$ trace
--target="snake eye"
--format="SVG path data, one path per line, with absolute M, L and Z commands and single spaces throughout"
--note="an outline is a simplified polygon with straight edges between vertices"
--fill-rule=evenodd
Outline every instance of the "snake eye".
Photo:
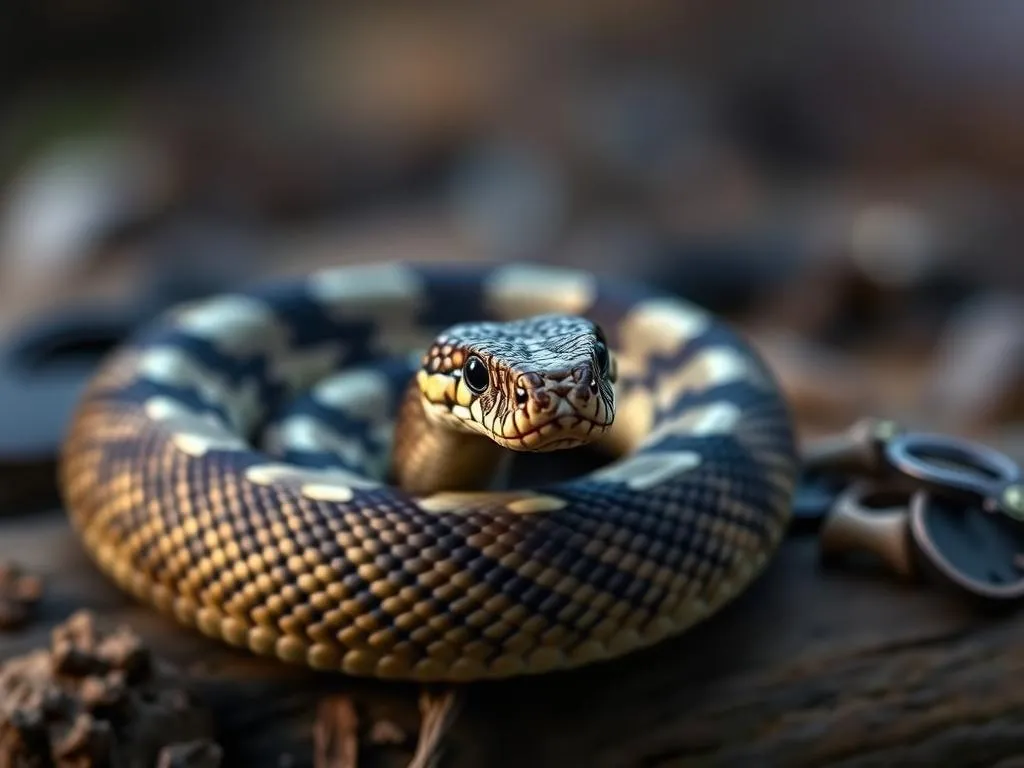
M 470 390 L 477 394 L 482 393 L 487 387 L 489 383 L 489 374 L 486 366 L 482 360 L 476 356 L 471 356 L 466 362 L 462 370 L 463 379 Z
M 608 372 L 610 361 L 609 351 L 606 343 L 599 340 L 595 346 L 595 356 L 598 368 L 602 375 Z

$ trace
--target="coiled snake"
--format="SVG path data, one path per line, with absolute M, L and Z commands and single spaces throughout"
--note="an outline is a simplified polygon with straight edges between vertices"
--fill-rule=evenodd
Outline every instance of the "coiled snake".
M 788 407 L 769 370 L 739 335 L 696 306 L 648 287 L 538 264 L 482 265 L 412 263 L 341 267 L 207 299 L 175 309 L 138 332 L 102 364 L 83 397 L 65 442 L 59 475 L 70 519 L 91 557 L 120 587 L 184 624 L 227 643 L 294 663 L 356 675 L 429 682 L 499 678 L 575 667 L 618 656 L 675 635 L 715 612 L 747 587 L 771 558 L 788 522 L 799 462 Z M 589 474 L 532 488 L 490 487 L 503 457 L 517 450 L 552 451 L 587 442 L 609 452 L 610 461 Z

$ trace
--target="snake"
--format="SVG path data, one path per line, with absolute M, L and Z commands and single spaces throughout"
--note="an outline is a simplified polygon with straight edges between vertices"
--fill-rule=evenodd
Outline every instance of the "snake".
M 736 599 L 768 568 L 788 526 L 799 465 L 792 414 L 775 375 L 749 338 L 698 304 L 644 281 L 543 262 L 397 261 L 329 266 L 260 280 L 172 307 L 136 329 L 98 364 L 74 409 L 59 456 L 59 483 L 70 525 L 91 563 L 128 596 L 219 642 L 289 664 L 361 677 L 436 684 L 491 680 L 567 670 L 610 661 L 684 634 Z M 586 472 L 534 482 L 512 483 L 507 466 L 527 453 L 546 461 L 584 446 L 601 459 Z

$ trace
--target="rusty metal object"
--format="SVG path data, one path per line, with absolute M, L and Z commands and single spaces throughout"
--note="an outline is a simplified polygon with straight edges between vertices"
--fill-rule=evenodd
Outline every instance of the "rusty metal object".
M 851 486 L 840 495 L 822 525 L 819 542 L 822 556 L 827 559 L 838 558 L 855 552 L 869 552 L 878 557 L 892 573 L 906 579 L 915 579 L 919 576 L 908 522 L 907 495 L 869 482 L 859 482 Z
M 845 431 L 833 436 L 822 437 L 805 445 L 803 449 L 803 464 L 808 471 L 852 472 L 874 475 L 886 468 L 886 445 L 903 430 L 900 424 L 890 419 L 875 417 L 868 417 L 858 421 Z
M 968 596 L 990 602 L 1013 602 L 1024 598 L 1024 571 L 1019 560 L 1024 550 L 1024 527 L 1017 520 L 981 509 L 977 504 L 967 504 L 925 492 L 914 494 L 909 508 L 908 523 L 911 536 L 929 575 Z
M 1024 477 L 1020 468 L 1009 456 L 979 443 L 946 435 L 921 433 L 905 433 L 886 443 L 885 450 L 887 463 L 896 471 L 918 483 L 921 489 L 944 495 L 954 495 L 966 500 L 975 499 L 987 512 L 998 512 L 1020 521 L 1024 521 Z
M 1004 516 L 984 511 L 977 505 L 955 498 L 938 496 L 919 490 L 911 493 L 888 486 L 859 482 L 841 494 L 822 526 L 819 542 L 823 560 L 830 562 L 858 554 L 873 554 L 895 577 L 912 582 L 927 582 L 952 589 L 972 599 L 993 603 L 1003 603 L 1024 598 L 1024 527 Z
M 881 478 L 886 467 L 885 448 L 887 442 L 902 431 L 902 426 L 894 421 L 878 417 L 870 417 L 859 420 L 843 431 L 805 441 L 802 447 L 803 474 L 794 499 L 794 530 L 806 530 L 817 531 L 845 490 L 853 482 L 850 478 Z
M 810 472 L 847 474 L 850 479 L 824 514 L 819 540 L 822 559 L 832 560 L 856 553 L 872 553 L 894 574 L 903 579 L 936 581 L 977 599 L 1000 603 L 1024 597 L 1024 487 L 1021 469 L 1010 457 L 985 445 L 949 435 L 907 431 L 892 422 L 868 418 L 838 436 L 815 443 L 805 451 Z

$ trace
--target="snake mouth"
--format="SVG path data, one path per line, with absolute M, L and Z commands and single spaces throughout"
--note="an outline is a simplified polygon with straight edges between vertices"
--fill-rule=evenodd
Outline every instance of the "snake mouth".
M 513 450 L 534 452 L 560 450 L 586 445 L 603 435 L 611 425 L 610 422 L 601 422 L 576 414 L 553 418 L 526 431 L 511 437 L 495 434 L 494 439 L 504 446 Z

